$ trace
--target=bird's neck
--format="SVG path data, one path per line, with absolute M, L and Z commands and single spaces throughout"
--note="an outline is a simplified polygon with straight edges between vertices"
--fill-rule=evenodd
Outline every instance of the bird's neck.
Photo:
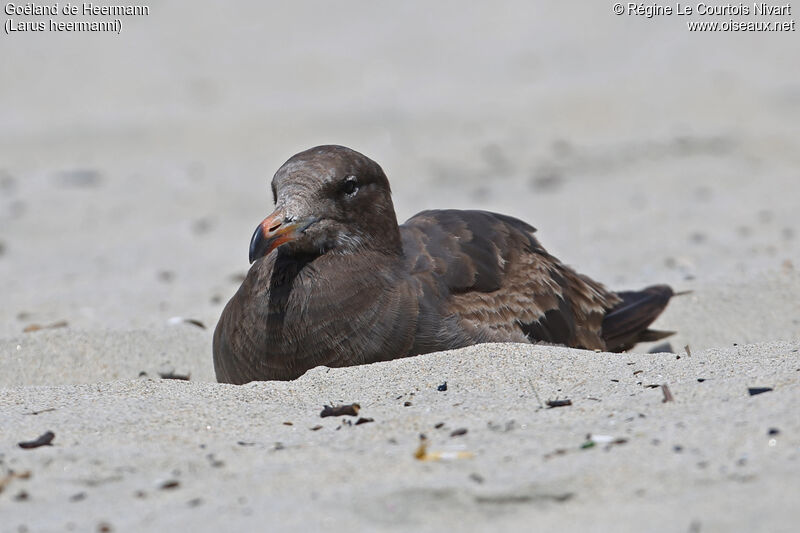
M 370 248 L 376 251 L 392 256 L 403 256 L 403 248 L 402 241 L 394 209 L 392 208 L 388 212 L 384 212 L 382 216 L 373 221 L 372 226 L 374 229 L 370 243 Z

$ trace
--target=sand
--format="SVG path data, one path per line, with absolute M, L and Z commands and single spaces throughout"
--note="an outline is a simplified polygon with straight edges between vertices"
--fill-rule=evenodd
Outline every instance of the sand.
M 350 5 L 236 3 L 237 8 L 184 2 L 153 4 L 147 17 L 124 18 L 122 34 L 4 33 L 0 82 L 0 423 L 0 531 L 285 530 L 399 530 L 794 531 L 800 518 L 796 503 L 800 488 L 800 221 L 800 78 L 797 33 L 687 32 L 685 17 L 614 16 L 610 5 L 590 2 L 507 3 L 503 10 L 454 2 Z M 579 270 L 619 290 L 663 282 L 692 293 L 676 298 L 655 326 L 678 331 L 664 346 L 641 345 L 631 354 L 605 354 L 545 346 L 487 345 L 362 367 L 312 370 L 296 381 L 231 386 L 214 383 L 210 331 L 247 269 L 247 245 L 254 226 L 272 210 L 267 181 L 293 153 L 320 143 L 346 144 L 380 161 L 390 179 L 400 220 L 428 208 L 477 208 L 504 212 L 532 222 L 547 249 Z M 354 425 L 359 417 L 319 418 L 323 405 L 353 402 L 371 422 Z M 17 445 L 54 431 L 52 446 L 24 450 Z M 426 454 L 419 460 L 420 433 L 427 437 Z M 573 405 L 546 408 L 555 398 Z M 667 384 L 674 401 L 662 402 Z M 750 387 L 773 390 L 752 396 Z
M 140 378 L 82 384 L 19 387 L 3 390 L 5 467 L 32 474 L 30 479 L 10 482 L 3 496 L 7 526 L 24 524 L 33 529 L 91 529 L 104 522 L 122 530 L 188 528 L 204 530 L 236 528 L 370 530 L 523 528 L 532 523 L 542 528 L 623 531 L 688 529 L 790 531 L 794 520 L 798 473 L 797 344 L 773 343 L 682 354 L 609 354 L 522 345 L 487 345 L 357 368 L 312 370 L 296 381 L 237 386 Z M 354 402 L 361 406 L 360 417 L 374 421 L 355 425 L 356 417 L 319 417 L 323 404 Z M 33 438 L 50 429 L 57 434 L 52 447 L 15 451 L 13 439 Z M 426 457 L 440 460 L 416 459 L 420 432 L 427 436 Z M 572 406 L 546 408 L 544 401 L 568 398 Z M 667 384 L 675 401 L 663 403 L 662 384 Z M 751 396 L 748 387 L 773 387 L 773 391 Z M 467 434 L 451 436 L 462 427 Z

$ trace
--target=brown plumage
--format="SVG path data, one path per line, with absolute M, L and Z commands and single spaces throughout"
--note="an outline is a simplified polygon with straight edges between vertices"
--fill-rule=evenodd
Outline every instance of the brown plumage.
M 580 348 L 622 351 L 641 341 L 658 339 L 669 334 L 646 329 L 665 308 L 673 292 L 663 284 L 635 292 L 613 292 L 550 256 L 534 236 L 534 228 L 512 217 L 481 211 L 438 210 L 420 212 L 398 228 L 388 181 L 379 165 L 362 154 L 341 146 L 320 146 L 293 156 L 276 172 L 272 185 L 276 211 L 256 228 L 250 248 L 252 266 L 244 282 L 226 306 L 215 331 L 213 349 L 216 374 L 219 382 L 242 383 L 257 380 L 289 380 L 318 365 L 340 367 L 393 359 L 487 342 L 543 342 Z

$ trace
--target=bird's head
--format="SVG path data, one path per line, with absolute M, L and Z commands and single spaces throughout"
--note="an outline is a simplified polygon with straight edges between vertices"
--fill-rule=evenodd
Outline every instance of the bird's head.
M 318 146 L 292 156 L 275 174 L 272 181 L 272 188 L 275 210 L 258 225 L 251 239 L 249 259 L 251 263 L 281 246 L 293 254 L 320 255 L 326 253 L 348 254 L 368 249 L 389 254 L 403 253 L 388 179 L 379 165 L 362 154 L 343 146 Z

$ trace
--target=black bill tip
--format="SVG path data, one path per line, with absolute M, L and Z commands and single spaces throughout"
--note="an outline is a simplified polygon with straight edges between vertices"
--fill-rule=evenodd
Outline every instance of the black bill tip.
M 263 234 L 263 230 L 260 223 L 256 228 L 251 238 L 249 249 L 249 263 L 252 264 L 257 259 L 265 255 L 269 247 L 269 239 L 265 238 Z

